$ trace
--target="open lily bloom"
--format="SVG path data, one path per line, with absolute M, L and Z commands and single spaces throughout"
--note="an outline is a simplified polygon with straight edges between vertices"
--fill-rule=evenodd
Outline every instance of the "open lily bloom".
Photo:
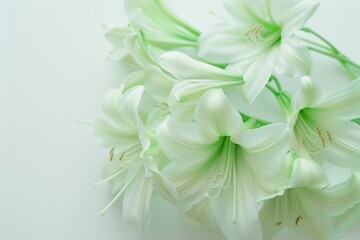
M 154 184 L 161 187 L 164 191 L 163 195 L 169 195 L 174 198 L 176 195 L 176 191 L 168 181 L 163 178 L 159 170 L 165 166 L 169 162 L 158 150 L 157 144 L 154 141 L 154 135 L 144 126 L 139 114 L 139 104 L 144 91 L 144 87 L 139 86 L 130 89 L 124 93 L 122 88 L 113 91 L 108 94 L 105 100 L 104 107 L 104 111 L 113 123 L 109 123 L 105 121 L 100 121 L 95 122 L 94 131 L 95 135 L 102 145 L 111 149 L 109 153 L 110 163 L 108 164 L 105 179 L 93 185 L 96 186 L 105 182 L 109 182 L 113 191 L 116 195 L 110 203 L 101 213 L 105 213 L 108 208 L 119 199 L 122 199 L 123 207 L 123 215 L 126 220 L 137 224 L 142 229 L 148 227 L 151 219 L 149 209 L 149 203 L 154 188 Z
M 124 59 L 129 60 L 132 64 L 130 73 L 123 79 L 122 83 L 124 87 L 124 90 L 137 86 L 145 85 L 146 91 L 151 98 L 157 102 L 163 104 L 167 103 L 168 98 L 175 82 L 176 81 L 163 71 L 158 62 L 159 57 L 162 52 L 161 50 L 150 45 L 144 35 L 136 32 L 131 26 L 121 29 L 111 29 L 106 34 L 107 39 L 113 44 L 115 48 L 122 52 L 119 56 L 115 52 L 111 53 L 117 55 L 112 60 L 117 60 Z
M 322 169 L 316 162 L 310 159 L 300 158 L 295 158 L 292 167 L 291 179 L 288 187 L 282 195 L 269 200 L 265 201 L 262 209 L 260 212 L 260 217 L 264 233 L 263 239 L 273 239 L 281 229 L 285 227 L 294 235 L 295 239 L 313 239 L 326 240 L 333 239 L 336 231 L 335 217 L 340 215 L 360 201 L 360 177 L 359 173 L 355 173 L 343 183 L 330 187 L 326 187 L 327 183 L 326 178 Z
M 314 160 L 328 161 L 339 166 L 360 169 L 360 161 L 359 157 L 360 147 L 360 126 L 352 120 L 360 117 L 360 79 L 352 81 L 348 87 L 330 96 L 323 97 L 319 88 L 314 81 L 307 77 L 302 78 L 302 87 L 293 98 L 292 103 L 294 114 L 289 124 L 293 127 L 293 133 L 295 146 L 295 150 L 302 156 L 311 156 Z
M 115 28 L 109 29 L 105 34 L 105 36 L 110 43 L 115 47 L 115 50 L 109 55 L 108 59 L 114 61 L 124 59 L 133 63 L 143 69 L 145 66 L 157 64 L 157 60 L 164 51 L 156 47 L 149 44 L 148 40 L 142 32 L 130 24 L 128 26 L 121 28 Z
M 229 15 L 229 19 L 220 23 L 202 34 L 199 41 L 199 55 L 216 63 L 228 64 L 226 69 L 234 73 L 243 74 L 245 83 L 243 87 L 244 95 L 248 97 L 249 102 L 253 102 L 268 81 L 273 72 L 291 76 L 300 76 L 309 75 L 311 68 L 311 57 L 306 47 L 295 35 L 304 25 L 308 19 L 315 11 L 319 4 L 319 0 L 296 0 L 292 1 L 282 0 L 226 0 L 225 6 Z
M 218 88 L 236 87 L 244 83 L 241 76 L 234 74 L 232 74 L 222 69 L 194 59 L 183 53 L 173 51 L 175 52 L 168 52 L 162 55 L 159 61 L 162 68 L 172 74 L 177 80 L 172 89 L 168 102 L 172 115 L 176 120 L 183 121 L 192 120 L 193 118 L 195 109 L 198 102 L 205 92 L 211 89 Z
M 171 49 L 179 47 L 196 47 L 198 37 L 200 33 L 182 20 L 165 5 L 163 0 L 125 0 L 125 6 L 127 14 L 131 17 L 131 23 L 134 27 L 139 28 L 143 31 L 146 37 L 152 45 L 165 49 Z
M 195 123 L 181 123 L 169 118 L 158 128 L 157 137 L 161 149 L 172 162 L 164 173 L 171 182 L 176 186 L 179 196 L 177 204 L 188 210 L 184 215 L 199 223 L 209 224 L 215 219 L 223 232 L 228 239 L 261 239 L 261 227 L 258 218 L 258 207 L 257 200 L 276 193 L 280 187 L 286 184 L 287 178 L 283 177 L 280 170 L 288 148 L 288 128 L 286 124 L 272 124 L 256 129 L 245 129 L 241 116 L 228 100 L 221 89 L 212 89 L 202 96 L 197 106 L 195 114 Z

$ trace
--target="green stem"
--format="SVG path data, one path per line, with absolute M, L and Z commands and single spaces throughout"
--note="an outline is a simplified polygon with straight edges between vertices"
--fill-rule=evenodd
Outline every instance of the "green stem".
M 344 68 L 348 73 L 352 80 L 358 77 L 356 73 L 353 72 L 353 69 L 350 68 L 353 67 L 357 68 L 357 70 L 360 70 L 360 65 L 357 64 L 344 55 L 331 43 L 325 38 L 313 30 L 309 28 L 304 27 L 303 29 L 302 27 L 302 31 L 309 33 L 316 37 L 325 43 L 330 49 L 325 49 L 327 50 L 332 52 L 329 52 L 319 49 L 313 47 L 309 47 L 309 50 L 314 51 L 327 56 L 337 59 Z M 320 47 L 324 49 L 326 48 L 325 47 L 319 44 L 313 42 L 309 40 L 305 40 L 305 42 L 307 42 L 316 46 Z
M 272 87 L 268 84 L 267 83 L 266 88 L 269 90 L 275 95 L 279 94 L 280 93 L 276 90 L 274 90 L 276 89 Z
M 313 47 L 308 47 L 309 50 L 325 55 L 338 60 L 340 61 L 344 61 L 345 63 L 350 65 L 356 68 L 359 68 L 360 70 L 360 65 L 356 64 L 346 57 L 345 56 L 333 53 L 324 51 Z
M 293 110 L 291 106 L 291 96 L 288 92 L 282 91 L 283 92 L 279 92 L 275 97 L 283 113 L 288 121 L 290 120 L 293 114 Z
M 352 79 L 353 79 L 357 78 L 357 74 L 355 74 L 349 66 L 350 65 L 356 67 L 357 67 L 357 64 L 354 63 L 350 61 L 350 62 L 346 59 L 340 55 L 332 53 L 327 52 L 322 50 L 311 47 L 308 47 L 309 50 L 312 51 L 325 55 L 338 60 L 342 65 L 348 73 L 351 78 Z
M 321 44 L 310 40 L 305 38 L 301 38 L 301 40 L 309 44 L 311 44 L 315 46 L 315 47 L 319 47 L 323 49 L 323 50 L 332 51 L 332 49 L 327 46 L 325 46 Z
M 343 66 L 348 73 L 351 79 L 355 79 L 359 76 L 357 74 L 353 72 L 351 68 L 348 66 L 347 62 L 341 61 L 340 61 Z
M 279 91 L 283 90 L 282 89 L 282 87 L 279 80 L 278 81 L 278 77 L 277 79 L 276 77 L 272 75 L 270 79 L 272 81 L 274 81 Z
M 272 92 L 276 99 L 279 105 L 279 106 L 288 121 L 292 117 L 293 111 L 291 107 L 291 94 L 283 90 L 277 91 L 272 87 L 268 84 L 267 83 L 266 87 L 268 90 Z
M 254 120 L 259 124 L 262 126 L 268 125 L 272 123 L 265 120 L 256 118 L 248 115 L 244 113 L 240 112 L 240 114 L 244 121 Z
M 339 53 L 340 53 L 338 49 L 331 43 L 325 38 L 313 30 L 309 28 L 308 28 L 305 27 L 301 29 L 305 32 L 310 33 L 322 41 L 327 45 L 334 51 L 332 52 Z

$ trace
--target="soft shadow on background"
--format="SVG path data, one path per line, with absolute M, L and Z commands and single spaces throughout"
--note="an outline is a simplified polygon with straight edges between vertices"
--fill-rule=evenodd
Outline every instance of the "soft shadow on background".
M 111 194 L 106 185 L 92 190 L 91 183 L 101 178 L 102 163 L 107 159 L 107 150 L 99 147 L 93 138 L 89 126 L 77 124 L 76 119 L 95 119 L 101 117 L 101 107 L 103 95 L 109 88 L 118 86 L 121 79 L 121 70 L 117 64 L 106 62 L 106 55 L 113 49 L 103 36 L 102 23 L 107 22 L 116 26 L 126 25 L 123 9 L 122 0 L 64 0 L 60 1 L 38 0 L 0 0 L 0 214 L 0 239 L 19 240 L 25 239 L 116 240 L 197 240 L 201 239 L 214 240 L 226 240 L 218 230 L 213 230 L 189 227 L 179 216 L 177 211 L 159 198 L 153 200 L 153 223 L 151 229 L 145 234 L 141 233 L 134 227 L 123 222 L 118 206 L 112 207 L 105 216 L 101 217 L 98 213 L 111 199 Z M 360 2 L 356 0 L 328 0 L 322 2 L 320 9 L 308 24 L 328 38 L 346 54 L 355 61 L 360 62 L 360 31 L 358 27 Z M 222 1 L 208 0 L 169 0 L 170 4 L 179 9 L 180 13 L 200 27 L 207 26 L 216 17 L 208 15 L 209 8 L 216 10 Z M 330 93 L 347 83 L 346 77 L 341 68 L 335 61 L 314 55 L 315 59 L 315 76 L 323 76 L 318 80 L 326 84 L 324 89 Z M 338 239 L 343 240 L 358 239 L 360 228 L 360 224 L 358 229 Z M 297 85 L 293 83 L 287 83 L 286 88 L 293 89 Z M 277 239 L 289 239 L 285 233 Z

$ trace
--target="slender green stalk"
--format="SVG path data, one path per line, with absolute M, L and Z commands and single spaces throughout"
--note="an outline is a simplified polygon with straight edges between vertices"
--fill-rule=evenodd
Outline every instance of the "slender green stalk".
M 275 89 L 268 84 L 267 83 L 266 88 L 271 92 L 272 92 L 278 103 L 280 108 L 285 116 L 288 121 L 291 117 L 293 113 L 291 106 L 291 94 L 283 90 L 276 91 Z
M 279 91 L 283 90 L 282 89 L 282 87 L 279 80 L 278 81 L 278 77 L 277 79 L 276 77 L 272 75 L 270 79 L 272 81 L 274 81 Z
M 309 50 L 312 51 L 325 55 L 338 60 L 342 65 L 344 68 L 348 73 L 351 79 L 355 79 L 357 78 L 357 74 L 355 74 L 351 68 L 350 69 L 349 65 L 356 67 L 357 67 L 355 63 L 355 66 L 352 62 L 348 62 L 341 56 L 340 56 L 337 54 L 326 52 L 322 50 L 311 47 L 308 47 Z
M 357 68 L 355 69 L 360 70 L 360 65 L 359 65 L 351 60 L 340 52 L 334 45 L 325 38 L 318 33 L 313 30 L 309 28 L 303 27 L 302 31 L 309 33 L 316 37 L 327 45 L 329 48 L 326 47 L 322 45 L 306 39 L 304 41 L 308 43 L 314 45 L 309 47 L 309 50 L 314 51 L 327 56 L 337 59 L 344 68 L 348 73 L 352 80 L 353 79 L 354 79 L 358 77 L 358 76 L 353 70 L 351 67 Z M 314 46 L 322 48 L 322 49 L 315 48 Z M 330 51 L 332 52 L 327 52 Z
M 325 46 L 321 44 L 310 40 L 305 38 L 301 38 L 302 41 L 315 46 L 315 47 L 319 47 L 323 49 L 323 50 L 332 51 L 332 49 L 327 46 Z
M 240 114 L 244 121 L 247 121 L 254 120 L 259 124 L 262 126 L 264 126 L 270 124 L 271 124 L 271 122 L 261 119 L 256 118 L 248 115 L 244 113 L 240 112 Z
M 326 51 L 321 50 L 313 47 L 309 47 L 310 50 L 317 52 L 336 59 L 339 60 L 340 63 L 348 73 L 351 78 L 352 79 L 356 79 L 358 75 L 355 73 L 351 67 L 355 67 L 358 70 L 360 70 L 360 65 L 354 62 L 340 52 L 334 45 L 321 35 L 310 28 L 308 28 L 304 27 L 303 29 L 302 27 L 302 31 L 309 33 L 316 37 L 326 44 L 330 49 L 325 49 L 331 51 L 331 53 Z M 304 40 L 308 43 L 321 48 L 325 50 L 324 46 L 321 45 L 313 42 L 309 40 Z
M 313 47 L 308 47 L 309 50 L 320 53 L 321 54 L 325 55 L 338 60 L 340 61 L 344 61 L 345 63 L 350 65 L 356 68 L 360 69 L 360 65 L 359 65 L 355 63 L 349 59 L 342 55 L 336 54 L 329 52 L 324 51 Z
M 279 93 L 276 89 L 272 87 L 268 84 L 267 83 L 266 88 L 271 91 L 274 95 L 278 95 Z
M 308 28 L 305 27 L 301 29 L 305 32 L 310 33 L 322 41 L 327 45 L 334 51 L 332 52 L 339 53 L 340 53 L 338 49 L 331 43 L 325 38 L 313 30 L 309 28 Z

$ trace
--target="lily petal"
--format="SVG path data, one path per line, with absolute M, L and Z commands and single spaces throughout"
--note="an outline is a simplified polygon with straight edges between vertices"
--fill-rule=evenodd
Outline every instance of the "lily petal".
M 271 0 L 271 13 L 273 20 L 283 28 L 282 33 L 282 41 L 285 41 L 304 26 L 307 21 L 314 13 L 317 9 L 320 3 L 320 0 L 294 0 L 290 1 L 284 0 Z
M 317 163 L 314 160 L 305 158 L 298 158 L 294 161 L 293 168 L 291 179 L 289 186 L 294 187 L 310 187 L 321 188 L 325 187 L 328 183 L 327 178 L 322 167 Z
M 151 216 L 149 207 L 151 196 L 153 191 L 153 187 L 151 185 L 150 179 L 144 178 L 143 174 L 138 174 L 132 182 L 126 189 L 123 200 L 123 216 L 126 221 L 130 223 L 137 224 L 142 231 L 146 230 L 149 226 L 151 221 Z
M 198 61 L 183 53 L 174 51 L 165 53 L 160 57 L 159 61 L 161 66 L 176 77 L 181 80 L 188 79 L 209 79 L 242 81 L 242 77 L 238 75 L 230 73 L 222 69 L 206 63 Z
M 213 156 L 220 146 L 219 145 L 217 136 L 205 135 L 198 130 L 195 124 L 185 124 L 177 122 L 172 119 L 168 117 L 159 127 L 157 133 L 157 138 L 161 149 L 168 158 L 175 162 L 180 163 L 184 166 L 198 162 L 202 162 L 206 161 Z
M 184 210 L 182 214 L 183 216 L 184 217 L 192 223 L 213 227 L 217 225 L 216 219 L 215 219 L 212 208 L 211 207 L 210 201 L 207 197 L 206 199 L 196 204 L 195 204 L 189 209 Z
M 332 215 L 332 216 L 336 216 L 345 212 L 345 210 L 350 209 L 356 205 L 360 203 L 360 172 L 354 172 L 348 179 L 343 182 L 329 188 L 328 188 L 323 192 L 318 192 L 319 195 L 324 194 L 323 198 L 326 199 L 320 202 L 322 202 L 319 206 L 322 208 L 327 209 L 328 213 Z
M 263 240 L 272 240 L 285 226 L 284 222 L 279 220 L 280 219 L 276 219 L 279 214 L 278 212 L 279 210 L 279 204 L 277 199 L 273 199 L 271 200 L 267 200 L 263 205 L 263 206 L 259 212 L 259 218 L 262 226 L 263 234 Z
M 276 123 L 255 129 L 243 130 L 237 135 L 232 136 L 232 141 L 238 144 L 242 147 L 242 153 L 244 158 L 254 174 L 254 179 L 263 189 L 262 197 L 266 197 L 263 195 L 268 195 L 276 193 L 283 186 L 288 183 L 288 178 L 281 173 L 284 163 L 285 157 L 289 149 L 289 129 L 286 124 Z
M 278 57 L 279 47 L 275 45 L 274 47 L 266 50 L 259 54 L 253 63 L 249 67 L 245 72 L 244 76 L 243 76 L 245 83 L 242 87 L 242 91 L 246 99 L 251 103 L 255 100 L 260 93 L 268 82 L 273 71 Z
M 175 202 L 172 196 L 170 199 L 166 194 L 164 197 L 176 206 L 182 207 L 185 211 L 192 208 L 194 205 L 195 207 L 207 198 L 208 193 L 214 190 L 211 186 L 210 177 L 214 175 L 214 171 L 216 170 L 216 166 L 213 166 L 211 162 L 207 163 L 198 163 L 196 159 L 188 159 L 193 161 L 194 163 L 187 166 L 183 166 L 183 164 L 171 163 L 169 165 L 164 171 L 164 175 L 176 188 L 178 195 L 178 197 Z M 194 209 L 192 210 L 199 211 Z
M 332 124 L 333 128 L 329 128 L 328 134 L 331 134 L 331 142 L 323 150 L 319 155 L 321 159 L 325 159 L 335 164 L 340 166 L 354 168 L 358 170 L 360 169 L 360 161 L 359 157 L 360 147 L 360 127 L 358 124 L 348 121 L 350 122 L 337 122 Z
M 230 80 L 226 81 L 222 80 L 202 79 L 190 79 L 176 82 L 169 97 L 168 102 L 172 115 L 176 119 L 180 121 L 186 121 L 193 120 L 195 110 L 199 100 L 208 90 L 216 88 L 225 88 L 239 85 L 243 82 Z
M 145 88 L 149 95 L 159 102 L 166 103 L 169 96 L 172 88 L 175 82 L 175 80 L 164 74 L 162 70 L 159 68 L 155 66 L 151 66 L 146 70 L 145 83 L 144 81 Z
M 312 58 L 308 49 L 305 44 L 302 43 L 299 39 L 295 37 L 291 37 L 280 45 L 280 49 L 278 59 L 275 68 L 275 72 L 281 75 L 293 77 L 298 77 L 307 76 L 311 75 Z
M 256 45 L 250 42 L 245 39 L 245 34 L 255 23 L 243 26 L 239 23 L 234 23 L 222 22 L 202 34 L 199 39 L 199 56 L 217 63 L 234 63 L 244 59 L 252 57 L 258 54 L 266 48 L 267 46 L 263 44 L 261 45 Z M 239 34 L 239 32 L 243 32 L 243 34 Z M 240 71 L 232 71 L 238 73 Z
M 321 112 L 328 112 L 330 115 L 339 117 L 343 119 L 347 119 L 351 120 L 355 118 L 360 118 L 360 78 L 353 81 L 344 89 L 330 96 L 314 105 L 314 108 L 319 110 Z
M 154 160 L 153 157 L 148 157 L 144 159 L 145 176 L 147 177 L 151 177 L 152 185 L 161 195 L 168 199 L 172 199 L 175 200 L 178 198 L 178 194 L 175 186 L 161 173 L 156 165 Z
M 230 136 L 234 134 L 239 131 L 241 127 L 243 122 L 241 116 L 229 101 L 221 89 L 212 89 L 205 93 L 200 99 L 196 109 L 195 116 L 196 122 L 200 130 L 201 129 L 205 129 L 205 131 L 208 131 L 215 136 Z
M 106 32 L 105 36 L 110 43 L 119 48 L 123 48 L 125 47 L 124 43 L 124 39 L 128 36 L 132 34 L 136 35 L 135 34 L 130 28 L 113 28 L 115 29 L 111 29 L 107 32 Z
M 148 39 L 157 46 L 163 48 L 172 48 L 180 46 L 195 45 L 199 34 L 197 30 L 187 24 L 169 9 L 166 5 L 163 0 L 125 0 L 125 7 L 126 11 L 131 18 L 131 23 L 143 30 Z
M 301 87 L 299 91 L 293 96 L 292 103 L 292 108 L 297 112 L 302 109 L 307 107 L 311 107 L 312 106 L 320 100 L 323 96 L 320 86 L 310 77 L 306 76 L 301 78 Z
M 240 161 L 235 163 L 236 169 L 233 170 L 236 174 L 228 188 L 222 191 L 217 198 L 211 199 L 211 204 L 213 208 L 214 214 L 221 229 L 225 236 L 230 240 L 243 239 L 261 239 L 262 232 L 258 216 L 258 210 L 257 203 L 255 198 L 254 189 L 250 168 Z

